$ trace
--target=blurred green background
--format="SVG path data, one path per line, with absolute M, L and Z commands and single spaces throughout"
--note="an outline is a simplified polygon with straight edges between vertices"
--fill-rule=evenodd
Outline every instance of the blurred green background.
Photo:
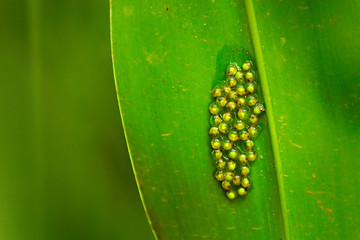
M 153 239 L 152 234 L 143 210 L 132 172 L 124 138 L 117 103 L 112 71 L 109 26 L 109 1 L 91 0 L 52 0 L 30 0 L 26 1 L 2 0 L 0 4 L 0 48 L 1 84 L 0 105 L 1 109 L 0 128 L 0 238 L 5 240 L 18 239 Z

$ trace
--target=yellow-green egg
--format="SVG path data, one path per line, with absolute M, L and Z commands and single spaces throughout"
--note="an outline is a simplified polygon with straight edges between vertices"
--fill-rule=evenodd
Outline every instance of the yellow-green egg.
M 227 198 L 231 200 L 234 200 L 237 196 L 237 192 L 234 190 L 232 189 L 226 192 L 226 194 Z
M 221 96 L 222 94 L 222 90 L 219 85 L 216 85 L 211 92 L 211 93 L 215 98 Z
M 254 114 L 251 114 L 249 120 L 249 121 L 251 125 L 255 125 L 258 124 L 258 120 L 259 122 L 258 117 L 258 116 Z
M 241 130 L 239 133 L 239 138 L 244 141 L 249 139 L 249 133 L 245 130 Z
M 248 162 L 247 159 L 246 155 L 244 154 L 240 154 L 238 160 L 239 158 L 239 162 L 243 164 L 246 164 Z
M 249 107 L 253 106 L 258 102 L 258 98 L 256 94 L 251 94 L 247 96 L 247 102 L 248 106 L 251 106 Z
M 228 153 L 228 157 L 231 159 L 236 159 L 238 155 L 238 150 L 234 148 L 233 148 L 231 149 L 230 149 Z
M 222 181 L 222 188 L 226 190 L 230 190 L 231 186 L 231 182 L 227 181 L 223 180 L 225 181 Z
M 226 97 L 224 96 L 219 96 L 221 97 L 217 97 L 216 100 L 217 105 L 222 106 L 220 107 L 225 107 L 228 101 Z
M 229 64 L 227 67 L 227 75 L 230 76 L 234 76 L 237 72 L 238 71 L 236 65 L 234 64 Z
M 249 134 L 250 139 L 251 138 L 255 138 L 259 135 L 260 131 L 260 129 L 258 125 L 252 125 L 254 126 L 250 126 L 248 130 Z
M 224 161 L 225 160 L 221 158 L 216 161 L 216 166 L 218 170 L 222 170 L 226 168 L 225 167 L 227 163 L 228 162 Z
M 235 75 L 235 79 L 239 82 L 244 80 L 244 73 L 240 71 L 238 71 Z
M 233 184 L 238 186 L 239 185 L 241 184 L 241 177 L 239 175 L 235 175 L 233 179 Z
M 227 112 L 223 114 L 222 118 L 224 122 L 228 123 L 232 121 L 233 120 L 233 116 L 232 116 L 231 112 Z
M 238 190 L 238 194 L 241 196 L 244 196 L 248 194 L 246 193 L 248 193 L 246 189 L 242 187 L 241 186 Z
M 234 172 L 230 171 L 226 171 L 228 172 L 225 172 L 225 181 L 227 181 L 231 182 L 233 180 L 234 176 Z
M 212 152 L 212 157 L 215 161 L 216 160 L 220 159 L 223 155 L 222 151 L 218 149 L 214 149 Z
M 248 161 L 255 161 L 257 157 L 257 153 L 254 151 L 252 150 L 247 152 L 247 157 Z
M 232 101 L 236 102 L 238 100 L 238 96 L 236 91 L 230 91 L 229 95 L 228 96 L 229 100 Z
M 224 87 L 223 85 L 222 92 L 223 90 L 223 95 L 226 96 L 230 93 L 231 89 L 229 86 L 225 85 Z
M 233 142 L 228 139 L 224 139 L 222 142 L 222 148 L 225 150 L 230 150 L 233 146 Z
M 225 175 L 224 171 L 220 170 L 219 170 L 215 172 L 215 176 L 216 180 L 221 181 L 223 181 L 225 179 Z
M 235 78 L 233 77 L 228 77 L 226 81 L 227 86 L 229 86 L 231 88 L 236 86 L 237 82 Z
M 262 114 L 260 113 L 266 110 L 265 109 L 263 105 L 263 104 L 258 103 L 256 104 L 255 105 L 253 109 L 253 113 L 256 115 Z
M 254 146 L 254 142 L 251 140 L 246 140 L 245 143 L 245 145 L 248 150 L 252 150 Z
M 245 61 L 242 66 L 242 68 L 244 71 L 248 71 L 251 70 L 252 66 L 252 62 L 248 61 Z
M 223 133 L 227 133 L 229 130 L 229 125 L 227 123 L 223 122 L 222 121 L 219 125 L 219 127 L 218 127 L 220 132 Z
M 235 130 L 231 130 L 228 135 L 228 138 L 232 141 L 234 142 L 239 140 L 239 136 L 237 131 Z
M 235 102 L 231 101 L 229 101 L 226 106 L 226 108 L 230 110 L 231 111 L 232 111 L 236 110 L 237 106 Z
M 220 106 L 215 102 L 213 102 L 210 106 L 209 108 L 210 112 L 210 113 L 215 115 L 219 113 L 220 109 Z
M 211 115 L 210 120 L 210 124 L 213 126 L 218 126 L 222 121 L 221 117 L 219 116 L 221 115 L 216 114 L 218 115 Z
M 244 177 L 243 179 L 242 177 L 241 184 L 244 188 L 249 188 L 251 186 L 251 182 L 249 178 Z
M 247 120 L 249 118 L 250 114 L 250 110 L 246 107 L 243 107 L 239 109 L 237 114 L 239 118 L 239 119 L 243 120 Z
M 221 145 L 221 140 L 218 138 L 213 138 L 211 141 L 211 145 L 213 149 L 220 149 Z
M 245 77 L 247 80 L 251 82 L 254 81 L 254 73 L 250 71 L 248 71 L 247 73 L 246 71 Z
M 245 98 L 243 97 L 239 97 L 237 101 L 237 105 L 240 107 L 242 107 L 246 106 L 246 102 L 247 102 Z
M 248 82 L 246 85 L 246 92 L 251 94 L 256 92 L 257 87 L 255 83 L 256 82 Z
M 227 169 L 231 171 L 234 171 L 236 168 L 236 162 L 232 160 L 231 160 L 227 162 Z
M 236 119 L 234 123 L 234 128 L 238 130 L 242 130 L 245 129 L 246 125 L 245 121 L 238 119 Z
M 213 137 L 215 137 L 219 135 L 220 133 L 218 127 L 211 127 L 211 129 L 209 131 L 209 135 Z
M 241 169 L 241 174 L 245 177 L 247 177 L 250 171 L 250 169 L 246 166 L 242 166 Z
M 242 96 L 246 95 L 247 91 L 246 93 L 246 87 L 242 84 L 237 84 L 235 89 L 237 94 L 240 94 L 238 95 Z

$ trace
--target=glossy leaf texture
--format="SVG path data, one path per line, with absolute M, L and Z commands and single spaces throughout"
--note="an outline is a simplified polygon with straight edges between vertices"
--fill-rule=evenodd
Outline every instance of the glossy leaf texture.
M 312 1 L 198 1 L 194 2 L 174 1 L 143 2 L 112 0 L 111 7 L 113 62 L 121 114 L 134 170 L 149 220 L 158 239 L 182 238 L 187 239 L 206 238 L 229 239 L 350 239 L 359 237 L 358 224 L 359 211 L 357 207 L 359 176 L 357 172 L 359 149 L 358 131 L 359 85 L 358 37 L 359 29 L 355 24 L 358 15 L 359 5 L 356 1 L 347 3 Z M 221 78 L 227 62 L 244 60 L 244 52 L 255 57 L 267 111 L 265 118 L 261 119 L 262 133 L 256 141 L 261 157 L 252 165 L 251 178 L 254 184 L 246 199 L 229 201 L 214 178 L 214 163 L 210 156 L 209 121 L 210 90 Z

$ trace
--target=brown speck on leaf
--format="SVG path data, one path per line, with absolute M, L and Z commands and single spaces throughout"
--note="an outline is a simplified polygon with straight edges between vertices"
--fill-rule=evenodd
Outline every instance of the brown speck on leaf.
M 316 174 L 314 173 L 312 173 L 312 178 L 316 179 L 314 178 L 316 178 Z
M 326 208 L 326 211 L 330 213 L 334 212 L 332 211 L 334 210 Z
M 165 52 L 163 56 L 166 56 L 168 52 Z
M 252 230 L 260 230 L 262 228 L 258 227 L 252 227 Z
M 168 7 L 166 6 L 165 5 L 165 10 L 168 11 Z
M 301 146 L 292 142 L 291 140 L 288 141 L 294 146 L 301 149 L 304 147 L 302 146 Z
M 268 12 L 265 14 L 268 16 L 271 14 Z
M 312 194 L 314 192 L 310 191 L 307 191 L 308 194 Z
M 197 38 L 197 36 L 194 37 Z
M 287 174 L 283 174 L 284 177 L 288 177 L 288 175 Z

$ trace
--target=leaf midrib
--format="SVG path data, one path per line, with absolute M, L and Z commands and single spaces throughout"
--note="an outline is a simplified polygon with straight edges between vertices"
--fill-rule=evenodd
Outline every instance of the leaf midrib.
M 274 158 L 276 173 L 278 184 L 279 197 L 280 201 L 282 215 L 282 219 L 284 232 L 286 239 L 290 239 L 289 231 L 288 218 L 286 213 L 287 209 L 286 197 L 283 179 L 283 171 L 280 154 L 275 120 L 273 112 L 268 81 L 265 67 L 265 63 L 262 52 L 261 44 L 258 32 L 257 24 L 253 5 L 252 0 L 245 0 L 245 6 L 246 16 L 248 21 L 250 34 L 251 35 L 254 52 L 262 87 L 262 92 L 266 106 L 267 116 L 268 123 L 272 149 Z

